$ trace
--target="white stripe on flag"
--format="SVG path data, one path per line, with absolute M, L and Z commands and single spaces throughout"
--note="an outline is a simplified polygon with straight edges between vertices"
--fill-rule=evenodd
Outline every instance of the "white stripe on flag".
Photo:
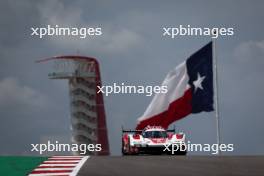
M 183 96 L 186 90 L 190 88 L 189 83 L 188 85 L 189 77 L 187 72 L 186 61 L 185 61 L 179 65 L 167 74 L 167 75 L 164 81 L 163 80 L 162 86 L 167 86 L 167 93 L 162 93 L 156 94 L 147 108 L 144 114 L 139 118 L 138 117 L 138 122 L 142 121 L 161 113 L 167 110 L 170 104 L 171 103 L 176 100 Z

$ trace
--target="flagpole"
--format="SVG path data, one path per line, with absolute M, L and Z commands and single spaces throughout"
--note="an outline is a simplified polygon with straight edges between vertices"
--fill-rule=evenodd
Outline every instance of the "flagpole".
M 213 51 L 213 60 L 214 70 L 213 68 L 214 72 L 214 100 L 215 110 L 216 126 L 216 130 L 217 128 L 216 133 L 218 147 L 221 143 L 220 132 L 220 121 L 219 117 L 218 100 L 218 73 L 217 66 L 216 49 L 216 39 L 214 39 L 216 38 L 212 39 Z M 218 155 L 221 155 L 221 151 L 218 151 Z

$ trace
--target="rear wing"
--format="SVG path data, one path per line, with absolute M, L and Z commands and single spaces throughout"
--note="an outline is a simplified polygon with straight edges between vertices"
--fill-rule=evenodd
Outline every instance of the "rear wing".
M 171 132 L 175 133 L 176 131 L 175 125 L 174 124 L 173 129 L 168 129 L 166 130 L 167 132 Z
M 123 128 L 123 125 L 122 127 L 122 133 L 141 133 L 144 131 L 142 130 L 127 130 Z M 171 132 L 175 133 L 176 131 L 175 126 L 175 124 L 173 129 L 167 129 L 166 132 Z
M 125 130 L 122 125 L 122 133 L 142 133 L 143 130 Z
M 170 132 L 176 133 L 175 132 L 177 131 L 174 129 L 168 129 L 165 131 Z

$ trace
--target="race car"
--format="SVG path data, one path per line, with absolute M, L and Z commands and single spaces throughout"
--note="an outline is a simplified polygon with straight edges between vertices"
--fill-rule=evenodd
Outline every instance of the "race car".
M 148 126 L 142 130 L 124 130 L 122 127 L 122 154 L 124 155 L 149 154 L 165 154 L 182 155 L 186 155 L 187 151 L 186 149 L 185 138 L 185 134 L 181 132 L 179 133 L 175 133 L 175 128 L 172 130 L 167 130 L 159 126 Z

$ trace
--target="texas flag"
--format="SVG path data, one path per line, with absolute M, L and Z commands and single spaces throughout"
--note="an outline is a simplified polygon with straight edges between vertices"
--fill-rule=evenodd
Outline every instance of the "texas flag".
M 154 126 L 161 126 L 167 128 L 173 122 L 183 118 L 192 113 L 199 113 L 203 111 L 208 112 L 214 110 L 213 105 L 213 83 L 212 52 L 212 42 L 210 42 L 188 58 L 188 59 L 169 72 L 166 77 L 161 86 L 167 86 L 167 93 L 162 93 L 156 94 L 143 115 L 138 120 L 138 124 L 136 128 L 138 130 L 142 129 L 149 125 Z

